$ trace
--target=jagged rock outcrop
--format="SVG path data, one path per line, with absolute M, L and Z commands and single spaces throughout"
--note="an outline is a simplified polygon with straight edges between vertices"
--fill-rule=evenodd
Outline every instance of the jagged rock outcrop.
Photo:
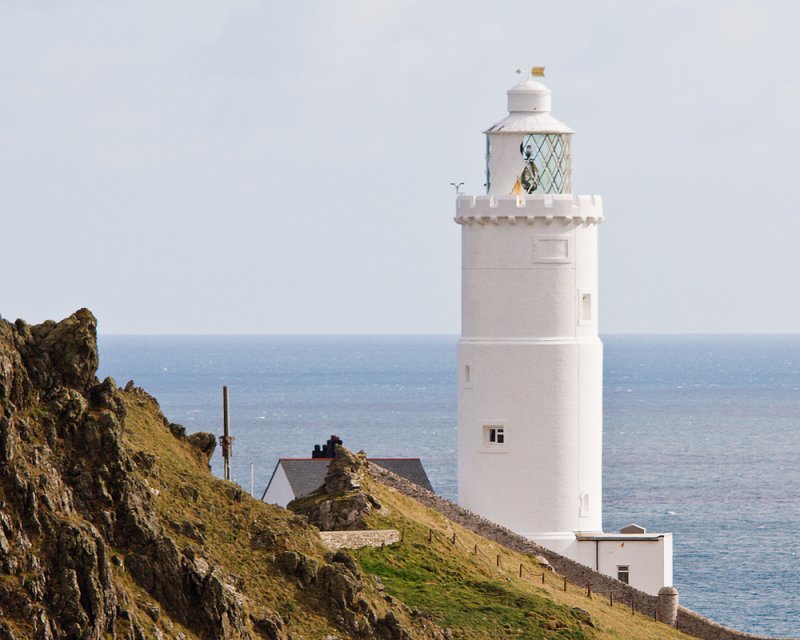
M 309 522 L 324 531 L 357 530 L 366 529 L 366 519 L 373 510 L 382 508 L 380 502 L 372 495 L 363 489 L 365 477 L 369 464 L 364 453 L 355 454 L 340 445 L 336 445 L 336 455 L 329 464 L 323 486 L 309 496 L 291 502 L 287 508 L 308 518 Z
M 20 320 L 13 324 L 0 320 L 0 569 L 6 579 L 0 581 L 0 638 L 142 638 L 148 635 L 116 582 L 112 562 L 129 570 L 129 575 L 181 623 L 207 638 L 249 638 L 256 635 L 238 593 L 200 554 L 179 551 L 164 531 L 152 506 L 152 495 L 135 470 L 148 466 L 147 456 L 130 456 L 121 439 L 127 407 L 113 379 L 100 382 L 95 377 L 98 364 L 96 319 L 84 308 L 63 321 L 31 326 Z M 211 433 L 188 436 L 207 461 L 216 442 Z
M 244 579 L 227 571 L 205 542 L 212 533 L 203 520 L 222 508 L 226 516 L 216 521 L 230 540 L 244 535 L 242 547 L 259 556 L 244 561 L 286 582 L 286 599 L 298 589 L 324 619 L 322 625 L 354 638 L 442 638 L 435 625 L 413 621 L 399 603 L 392 610 L 347 555 L 328 556 L 307 520 L 254 501 L 244 512 L 262 514 L 254 519 L 238 517 L 233 506 L 249 500 L 238 486 L 210 478 L 208 465 L 217 443 L 213 433 L 189 434 L 162 414 L 155 399 L 129 381 L 122 392 L 111 377 L 98 382 L 97 322 L 89 310 L 82 309 L 63 321 L 36 325 L 0 320 L 0 640 L 108 639 L 193 638 L 232 640 L 256 638 L 291 640 L 293 620 L 289 609 L 281 613 L 249 595 Z M 125 439 L 132 412 L 147 416 L 146 438 L 162 438 L 162 448 L 129 449 Z M 361 462 L 350 453 L 330 476 L 331 489 L 354 492 Z M 163 448 L 190 463 L 169 487 L 158 473 L 174 463 L 158 461 Z M 171 493 L 168 503 L 157 506 L 158 485 Z M 220 499 L 217 506 L 202 504 L 199 484 L 207 485 L 206 500 Z M 318 558 L 291 549 L 292 543 L 316 551 Z M 202 483 L 192 473 L 203 474 Z M 268 594 L 277 583 L 269 582 Z

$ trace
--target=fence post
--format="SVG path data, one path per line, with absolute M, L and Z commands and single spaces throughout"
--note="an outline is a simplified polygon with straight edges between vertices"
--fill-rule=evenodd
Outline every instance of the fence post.
M 522 578 L 523 576 L 523 567 L 522 563 L 520 563 L 519 568 L 519 577 Z
M 474 547 L 474 554 L 477 555 L 478 551 L 477 544 L 475 544 Z
M 587 594 L 588 598 L 592 598 L 591 584 L 587 584 Z
M 433 533 L 432 529 L 429 529 L 428 543 L 430 544 L 432 541 Z
M 454 531 L 452 538 L 452 544 L 456 545 L 456 534 Z
M 563 581 L 563 589 L 566 593 L 567 589 L 567 578 L 568 577 L 564 576 Z
M 498 553 L 496 562 L 498 569 L 500 566 L 500 556 Z
M 541 580 L 542 584 L 545 584 L 545 572 L 543 571 L 541 578 Z
M 613 607 L 613 592 L 609 592 L 609 603 L 610 607 Z
M 404 526 L 401 530 L 400 537 L 400 541 L 401 543 L 404 542 L 405 531 L 405 527 Z

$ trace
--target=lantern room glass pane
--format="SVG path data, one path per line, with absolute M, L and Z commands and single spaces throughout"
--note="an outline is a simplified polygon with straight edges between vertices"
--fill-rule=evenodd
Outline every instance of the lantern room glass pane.
M 522 192 L 529 194 L 556 194 L 571 193 L 571 172 L 570 139 L 569 134 L 546 134 L 528 134 L 523 137 L 519 145 L 521 159 L 523 163 L 518 179 Z

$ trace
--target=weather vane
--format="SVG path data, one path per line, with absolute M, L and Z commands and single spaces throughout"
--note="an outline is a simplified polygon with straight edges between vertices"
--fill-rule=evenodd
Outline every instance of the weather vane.
M 529 73 L 531 77 L 545 77 L 545 72 L 544 74 L 545 67 L 531 67 Z M 518 68 L 516 71 L 517 75 L 524 73 L 524 70 Z
M 451 182 L 450 185 L 454 187 L 457 195 L 458 195 L 462 194 L 461 193 L 460 187 L 464 185 L 464 182 L 454 183 L 456 182 Z

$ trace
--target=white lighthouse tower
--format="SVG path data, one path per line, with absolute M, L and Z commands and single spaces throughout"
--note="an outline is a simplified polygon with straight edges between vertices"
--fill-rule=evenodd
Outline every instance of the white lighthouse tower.
M 603 347 L 598 335 L 597 229 L 604 216 L 600 196 L 576 196 L 571 194 L 571 139 L 574 131 L 551 115 L 551 91 L 531 77 L 508 90 L 508 116 L 486 131 L 487 196 L 458 196 L 456 221 L 462 228 L 462 333 L 458 349 L 458 477 L 460 505 L 554 550 L 616 577 L 622 574 L 619 552 L 602 568 L 598 540 L 606 543 L 621 536 L 602 534 L 602 377 Z M 670 568 L 645 585 L 651 592 L 671 582 L 671 543 L 669 539 Z

